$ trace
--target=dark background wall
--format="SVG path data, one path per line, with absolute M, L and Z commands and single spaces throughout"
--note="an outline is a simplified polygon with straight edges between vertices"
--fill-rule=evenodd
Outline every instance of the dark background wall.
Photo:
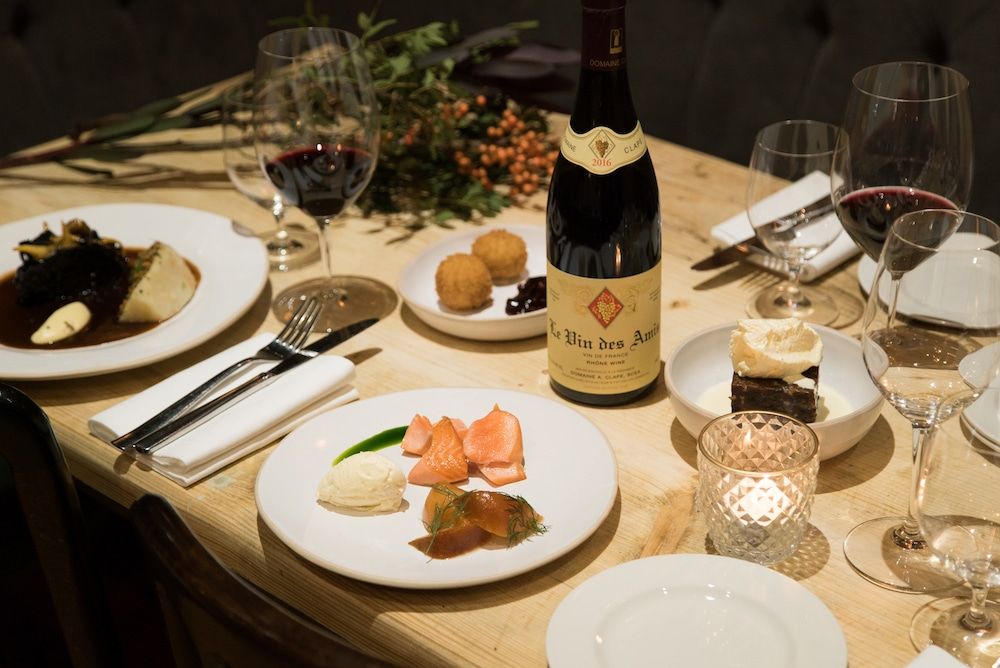
M 797 116 L 839 122 L 853 74 L 867 64 L 902 59 L 930 60 L 956 67 L 970 79 L 977 153 L 972 209 L 1000 218 L 999 166 L 995 166 L 1000 144 L 1000 2 L 986 0 L 628 0 L 630 71 L 635 99 L 645 129 L 655 135 L 742 163 L 748 159 L 754 132 L 769 122 Z M 0 154 L 66 133 L 75 120 L 136 107 L 145 102 L 202 85 L 252 67 L 256 40 L 271 29 L 268 19 L 300 14 L 304 4 L 298 0 L 0 0 Z M 577 0 L 383 0 L 379 16 L 399 18 L 403 28 L 437 20 L 458 19 L 465 33 L 529 17 L 542 23 L 529 37 L 533 40 L 575 47 L 579 38 L 579 6 Z M 329 15 L 334 26 L 353 28 L 358 10 L 370 10 L 374 0 L 316 1 L 316 13 Z M 565 109 L 572 97 L 572 86 L 543 96 L 548 105 Z

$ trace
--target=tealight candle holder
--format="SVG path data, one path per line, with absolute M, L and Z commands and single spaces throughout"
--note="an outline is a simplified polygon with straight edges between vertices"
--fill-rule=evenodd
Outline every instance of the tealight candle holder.
M 786 415 L 757 411 L 742 411 L 721 416 L 708 423 L 698 437 L 699 505 L 707 515 L 708 533 L 719 553 L 768 565 L 783 561 L 796 551 L 808 525 L 819 465 L 817 436 L 808 425 Z

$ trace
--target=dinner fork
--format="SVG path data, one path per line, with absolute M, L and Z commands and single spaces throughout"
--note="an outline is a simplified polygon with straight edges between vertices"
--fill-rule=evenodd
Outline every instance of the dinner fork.
M 122 450 L 127 450 L 140 440 L 158 429 L 178 416 L 184 414 L 202 398 L 228 378 L 245 367 L 256 362 L 283 360 L 299 352 L 306 341 L 322 309 L 322 303 L 315 297 L 311 297 L 297 307 L 289 321 L 276 337 L 251 356 L 234 363 L 197 387 L 131 431 L 113 440 L 112 444 Z

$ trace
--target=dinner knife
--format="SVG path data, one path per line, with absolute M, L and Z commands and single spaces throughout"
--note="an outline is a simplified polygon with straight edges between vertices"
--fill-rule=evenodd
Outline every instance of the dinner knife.
M 759 240 L 755 235 L 736 243 L 717 250 L 707 257 L 691 265 L 691 269 L 695 271 L 702 271 L 726 266 L 740 260 L 753 252 L 767 253 Z
M 729 246 L 717 250 L 707 257 L 691 265 L 691 270 L 700 271 L 717 268 L 731 264 L 753 253 L 769 254 L 756 233 Z M 797 228 L 810 225 L 835 209 L 828 195 L 824 195 L 812 202 L 778 219 L 766 223 L 760 227 L 770 226 L 778 228 L 783 232 L 789 232 Z
M 132 439 L 118 439 L 112 443 L 122 449 L 132 448 L 143 454 L 149 454 L 184 434 L 213 417 L 235 403 L 264 387 L 281 374 L 317 357 L 322 353 L 345 341 L 379 321 L 377 318 L 370 318 L 346 326 L 327 334 L 306 347 L 300 352 L 284 360 L 267 371 L 256 375 L 246 382 L 210 401 L 179 416 L 152 432 Z

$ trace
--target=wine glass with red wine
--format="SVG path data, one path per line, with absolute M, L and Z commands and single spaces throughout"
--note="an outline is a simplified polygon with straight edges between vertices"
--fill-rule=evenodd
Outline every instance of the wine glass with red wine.
M 990 219 L 950 208 L 915 211 L 895 219 L 883 247 L 863 320 L 861 343 L 866 369 L 888 402 L 911 423 L 914 464 L 921 461 L 921 455 L 936 447 L 933 442 L 940 425 L 958 415 L 1000 376 L 1000 227 Z M 910 505 L 907 516 L 872 519 L 852 529 L 844 541 L 845 557 L 861 575 L 881 586 L 898 591 L 936 591 L 956 583 L 940 571 L 915 518 L 914 500 L 918 498 L 918 466 L 913 466 Z
M 831 177 L 832 198 L 843 227 L 861 249 L 874 261 L 878 261 L 883 243 L 894 220 L 907 212 L 932 208 L 965 209 L 968 205 L 973 173 L 973 151 L 972 126 L 967 79 L 956 70 L 936 64 L 917 62 L 891 62 L 868 67 L 855 74 L 842 126 L 848 146 L 837 154 Z
M 356 200 L 372 178 L 377 161 L 379 145 L 379 109 L 362 41 L 349 32 L 327 28 L 295 28 L 272 33 L 259 42 L 255 79 L 255 97 L 258 110 L 254 118 L 256 152 L 265 174 L 284 199 L 313 217 L 321 230 L 321 252 L 327 276 L 291 286 L 279 294 L 272 307 L 280 319 L 287 320 L 301 301 L 319 295 L 325 306 L 314 328 L 328 331 L 361 319 L 386 316 L 395 306 L 398 298 L 391 287 L 369 277 L 336 274 L 330 250 L 333 220 Z

